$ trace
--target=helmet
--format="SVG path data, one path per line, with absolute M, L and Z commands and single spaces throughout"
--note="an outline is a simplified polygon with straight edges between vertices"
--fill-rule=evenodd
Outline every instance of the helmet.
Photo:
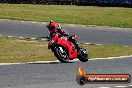
M 58 24 L 52 21 L 50 21 L 50 22 L 47 26 L 50 32 L 56 32 L 54 31 L 58 28 Z

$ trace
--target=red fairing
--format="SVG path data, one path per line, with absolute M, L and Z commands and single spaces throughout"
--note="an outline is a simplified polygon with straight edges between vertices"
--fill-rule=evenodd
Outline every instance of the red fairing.
M 54 42 L 58 45 L 60 45 L 64 47 L 68 50 L 69 59 L 73 59 L 77 58 L 77 54 L 78 54 L 74 44 L 72 42 L 68 41 L 66 41 L 68 40 L 63 37 L 59 38 L 58 33 L 56 33 L 52 39 L 51 38 L 49 42 L 48 49 L 52 48 L 49 46 L 52 45 Z
M 69 59 L 72 59 L 77 58 L 77 51 L 74 44 L 73 43 L 68 41 L 63 38 L 59 38 L 57 44 L 61 45 L 66 48 L 68 49 L 69 53 Z
M 48 49 L 52 48 L 49 46 L 51 45 L 55 42 L 57 42 L 58 38 L 58 34 L 57 32 L 54 36 L 53 38 L 52 36 L 52 40 L 51 38 L 48 44 Z

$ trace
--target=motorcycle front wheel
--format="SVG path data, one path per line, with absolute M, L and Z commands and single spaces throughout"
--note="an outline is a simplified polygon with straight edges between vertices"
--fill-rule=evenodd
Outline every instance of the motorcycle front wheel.
M 66 49 L 61 46 L 56 46 L 54 50 L 54 54 L 60 62 L 65 63 L 67 63 L 69 60 L 68 53 Z

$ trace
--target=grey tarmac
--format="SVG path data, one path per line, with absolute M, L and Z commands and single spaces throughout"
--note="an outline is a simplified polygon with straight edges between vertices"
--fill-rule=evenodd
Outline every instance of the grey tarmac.
M 92 27 L 71 26 L 66 25 L 62 25 L 63 28 L 69 33 L 71 34 L 69 35 L 74 35 L 74 34 L 78 36 L 78 42 L 83 43 L 89 43 L 106 44 L 111 44 L 124 45 L 128 46 L 126 45 L 132 45 L 132 29 L 125 29 L 121 28 L 123 29 L 114 28 Z M 48 34 L 48 29 L 46 28 L 46 24 L 30 22 L 10 21 L 12 20 L 0 20 L 0 35 L 17 36 L 22 37 L 35 38 L 42 37 L 46 37 Z
M 128 57 L 130 58 L 108 59 L 110 60 L 105 59 L 101 60 L 91 60 L 88 62 L 84 63 L 80 62 L 66 63 L 58 63 L 60 62 L 52 63 L 46 63 L 48 64 L 43 63 L 25 64 L 7 65 L 0 65 L 0 88 L 69 88 L 91 88 L 108 87 L 112 88 L 115 86 L 125 86 L 132 85 L 132 82 L 128 84 L 86 84 L 83 86 L 81 86 L 77 84 L 75 79 L 76 79 L 77 70 L 80 65 L 85 69 L 87 74 L 128 74 L 132 75 L 132 69 L 131 71 L 132 65 L 132 57 Z

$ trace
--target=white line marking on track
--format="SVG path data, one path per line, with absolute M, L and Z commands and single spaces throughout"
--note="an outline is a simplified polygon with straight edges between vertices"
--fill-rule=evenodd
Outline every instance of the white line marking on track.
M 0 63 L 0 65 L 12 65 L 23 64 L 27 64 L 25 63 Z
M 93 43 L 83 43 L 81 44 L 93 45 L 101 45 L 103 44 Z
M 97 87 L 100 88 L 111 88 L 109 87 Z
M 40 39 L 44 41 L 48 39 Z
M 128 55 L 130 56 L 124 56 L 114 57 L 102 58 L 94 58 L 89 60 L 94 60 L 103 59 L 101 60 L 106 59 L 116 59 L 127 58 L 132 57 L 132 55 Z
M 30 39 L 35 40 L 37 38 L 32 38 Z
M 9 36 L 7 37 L 12 38 L 14 36 Z
M 54 61 L 41 61 L 31 62 L 27 62 L 27 64 L 31 64 L 40 63 L 58 63 L 60 61 L 56 60 Z
M 11 65 L 24 64 L 42 64 L 55 63 L 62 63 L 58 60 L 54 60 L 56 61 L 40 61 L 32 62 L 20 63 L 0 63 L 0 65 Z M 74 60 L 68 62 L 78 62 L 80 60 L 76 59 Z
M 17 37 L 20 39 L 24 39 L 24 37 Z
M 38 64 L 41 63 L 45 64 L 52 63 L 58 63 L 59 62 L 60 64 L 60 61 L 56 60 L 54 61 L 39 61 L 33 62 L 19 63 L 0 63 L 0 65 L 8 65 L 21 64 L 36 64 L 34 63 Z M 88 59 L 91 60 L 105 60 L 118 59 L 125 58 L 132 57 L 132 55 L 128 56 L 126 56 L 114 57 L 102 58 L 98 58 Z M 78 62 L 80 60 L 77 59 L 75 59 L 73 60 L 69 62 Z M 131 84 L 131 86 L 132 86 L 132 85 Z
M 114 88 L 129 88 L 129 86 L 114 86 Z

